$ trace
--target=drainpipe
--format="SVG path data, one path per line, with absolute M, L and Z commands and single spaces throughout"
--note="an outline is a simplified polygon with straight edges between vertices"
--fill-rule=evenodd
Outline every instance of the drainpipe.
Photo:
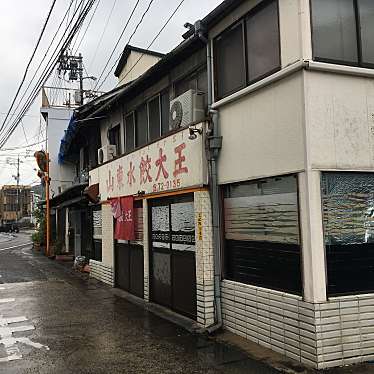
M 201 21 L 197 21 L 194 26 L 195 32 L 202 41 L 206 44 L 207 60 L 208 99 L 208 113 L 210 120 L 206 145 L 206 150 L 208 162 L 210 192 L 211 196 L 212 221 L 213 229 L 214 272 L 214 295 L 215 323 L 205 329 L 208 333 L 212 333 L 222 327 L 221 289 L 221 215 L 220 192 L 218 182 L 217 161 L 222 144 L 222 138 L 219 131 L 219 124 L 218 111 L 212 109 L 213 96 L 212 93 L 212 60 L 211 45 L 205 35 L 205 28 Z

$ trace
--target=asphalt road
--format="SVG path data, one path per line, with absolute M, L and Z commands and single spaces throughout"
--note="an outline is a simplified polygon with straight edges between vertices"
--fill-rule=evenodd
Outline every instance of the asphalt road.
M 181 328 L 118 296 L 107 286 L 80 274 L 74 273 L 70 266 L 60 264 L 32 251 L 30 241 L 30 234 L 21 233 L 14 236 L 0 235 L 0 373 L 9 374 L 21 373 L 30 374 L 73 374 L 158 373 L 182 374 L 197 373 L 253 374 L 302 373 L 316 373 L 306 369 L 294 362 L 284 370 L 279 371 L 272 367 L 274 362 L 257 360 L 238 348 L 200 335 L 194 335 Z M 330 374 L 365 374 L 374 373 L 374 365 L 370 363 L 365 365 L 340 368 L 323 372 Z
M 31 251 L 29 243 L 29 236 L 21 233 L 12 238 L 0 237 L 0 373 L 46 373 L 91 373 L 174 373 L 242 373 L 271 374 L 279 372 L 265 364 L 252 359 L 237 348 L 200 336 L 196 336 L 177 326 L 115 295 L 105 286 L 99 282 L 85 279 L 72 273 L 70 269 Z

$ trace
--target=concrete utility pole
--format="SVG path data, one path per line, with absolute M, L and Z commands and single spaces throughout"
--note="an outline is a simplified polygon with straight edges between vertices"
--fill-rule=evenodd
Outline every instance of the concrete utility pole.
M 71 81 L 75 81 L 79 80 L 79 96 L 78 101 L 76 98 L 76 104 L 83 105 L 84 103 L 84 97 L 85 91 L 83 85 L 83 79 L 89 79 L 96 80 L 97 78 L 92 76 L 88 76 L 84 77 L 83 74 L 83 57 L 81 53 L 78 54 L 78 56 L 71 55 L 67 52 L 59 57 L 59 64 L 57 70 L 60 74 L 62 72 L 64 76 L 69 71 L 68 78 Z
M 20 176 L 19 169 L 20 161 L 19 156 L 18 154 L 17 161 L 17 173 L 16 177 L 17 185 L 17 199 L 16 204 L 17 208 L 16 215 L 16 222 L 18 222 L 18 217 L 20 208 L 19 205 L 19 186 Z

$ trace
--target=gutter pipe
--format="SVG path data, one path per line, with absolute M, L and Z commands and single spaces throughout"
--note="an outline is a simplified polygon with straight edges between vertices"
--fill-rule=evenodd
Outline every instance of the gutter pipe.
M 213 99 L 212 90 L 212 56 L 211 45 L 209 41 L 205 36 L 205 28 L 201 21 L 197 21 L 194 26 L 195 33 L 204 44 L 206 44 L 207 64 L 208 98 L 208 115 L 211 119 L 207 135 L 206 150 L 208 162 L 210 194 L 211 198 L 212 219 L 213 233 L 214 269 L 214 297 L 215 323 L 204 329 L 209 333 L 213 333 L 222 327 L 221 285 L 221 237 L 220 233 L 221 225 L 221 205 L 220 192 L 218 182 L 217 161 L 222 144 L 222 136 L 220 136 L 218 111 L 212 108 Z

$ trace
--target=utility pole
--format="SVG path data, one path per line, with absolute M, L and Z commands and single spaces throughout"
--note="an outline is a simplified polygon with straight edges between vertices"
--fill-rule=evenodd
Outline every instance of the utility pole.
M 16 177 L 17 185 L 17 196 L 16 205 L 17 209 L 16 214 L 16 223 L 18 222 L 19 208 L 19 185 L 20 175 L 19 171 L 20 161 L 19 156 L 18 154 L 17 161 L 17 173 Z

